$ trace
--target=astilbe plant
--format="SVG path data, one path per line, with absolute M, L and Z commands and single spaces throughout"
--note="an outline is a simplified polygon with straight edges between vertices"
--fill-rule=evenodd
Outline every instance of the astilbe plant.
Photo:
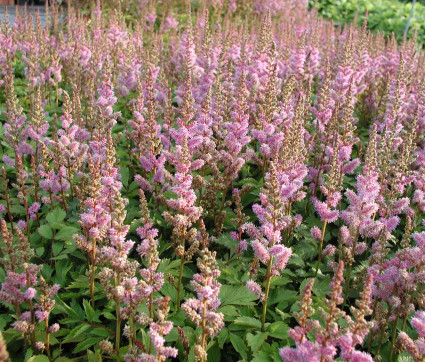
M 197 295 L 197 298 L 192 298 L 185 301 L 182 305 L 182 309 L 196 326 L 201 329 L 201 333 L 194 348 L 195 357 L 197 361 L 207 361 L 207 353 L 206 348 L 208 339 L 213 337 L 219 333 L 224 326 L 224 318 L 223 314 L 215 311 L 220 305 L 220 301 L 218 298 L 221 284 L 216 280 L 220 275 L 216 260 L 216 253 L 204 248 L 200 253 L 197 263 L 198 268 L 201 273 L 195 274 L 191 283 Z
M 19 228 L 15 229 L 18 242 L 14 242 L 14 237 L 7 229 L 6 221 L 1 220 L 1 232 L 4 243 L 2 252 L 3 256 L 2 265 L 6 268 L 7 274 L 0 291 L 0 296 L 1 300 L 14 308 L 18 319 L 14 322 L 13 327 L 24 336 L 28 344 L 41 351 L 45 350 L 50 359 L 51 358 L 50 339 L 50 334 L 55 333 L 60 329 L 59 324 L 55 323 L 49 326 L 49 316 L 55 304 L 54 297 L 59 290 L 59 285 L 49 286 L 46 282 L 43 277 L 38 275 L 40 271 L 41 267 L 30 262 L 33 256 L 33 250 L 31 249 L 27 238 Z M 36 341 L 36 325 L 37 321 L 43 323 L 45 332 L 45 342 L 40 341 Z M 24 302 L 29 311 L 24 311 L 22 307 Z
M 425 353 L 424 348 L 424 339 L 425 335 L 424 330 L 424 323 L 425 319 L 424 312 L 419 309 L 415 314 L 411 321 L 411 324 L 415 329 L 419 337 L 415 340 L 411 338 L 408 334 L 404 332 L 400 332 L 398 339 L 404 350 L 412 357 L 414 361 L 422 361 L 424 357 Z
M 183 360 L 278 360 L 347 361 L 396 360 L 403 348 L 416 360 L 423 360 L 424 260 L 425 165 L 424 138 L 425 76 L 422 51 L 413 38 L 402 42 L 368 31 L 367 15 L 361 27 L 353 23 L 341 27 L 322 19 L 308 1 L 270 0 L 220 0 L 182 1 L 123 0 L 90 2 L 82 11 L 69 2 L 66 13 L 56 3 L 46 7 L 46 17 L 28 14 L 28 8 L 18 7 L 13 25 L 6 20 L 0 24 L 0 132 L 1 330 L 10 358 L 0 337 L 0 360 L 65 359 L 148 361 Z
M 370 308 L 373 278 L 372 274 L 368 274 L 364 290 L 361 294 L 357 304 L 358 309 L 351 307 L 351 312 L 355 319 L 354 320 L 339 307 L 345 301 L 342 297 L 344 264 L 341 260 L 330 285 L 331 289 L 325 301 L 325 309 L 319 308 L 320 320 L 310 319 L 314 312 L 311 299 L 314 279 L 310 280 L 303 289 L 302 299 L 299 303 L 300 311 L 296 315 L 299 325 L 288 332 L 290 336 L 296 343 L 296 348 L 285 347 L 280 350 L 280 356 L 285 361 L 302 361 L 308 359 L 314 361 L 333 361 L 337 353 L 337 346 L 341 351 L 341 357 L 348 361 L 373 361 L 372 357 L 368 354 L 354 349 L 357 345 L 362 344 L 366 335 L 369 333 L 370 325 L 364 318 L 372 312 Z M 346 328 L 341 328 L 338 324 L 339 318 L 345 318 L 347 323 Z M 311 342 L 307 336 L 310 332 L 314 332 L 315 340 Z
M 199 219 L 202 213 L 202 207 L 196 206 L 196 196 L 195 191 L 191 188 L 193 179 L 191 173 L 204 165 L 203 159 L 193 161 L 193 155 L 201 140 L 190 132 L 189 126 L 194 114 L 194 110 L 192 106 L 193 101 L 191 85 L 190 81 L 191 77 L 190 73 L 189 60 L 185 61 L 188 79 L 186 86 L 182 107 L 182 117 L 177 120 L 179 126 L 179 130 L 172 130 L 170 133 L 176 143 L 176 148 L 173 153 L 167 151 L 165 155 L 168 159 L 170 163 L 174 165 L 176 171 L 174 175 L 170 189 L 177 195 L 177 199 L 170 199 L 166 201 L 167 205 L 170 210 L 163 213 L 164 219 L 173 226 L 173 238 L 176 246 L 175 251 L 176 255 L 180 258 L 180 265 L 179 274 L 177 282 L 177 308 L 180 308 L 182 282 L 184 263 L 192 258 L 198 247 L 199 243 L 196 239 L 196 229 L 191 226 Z M 190 247 L 186 250 L 186 243 L 190 243 Z M 170 212 L 172 209 L 174 213 Z
M 272 162 L 270 166 L 270 171 L 266 176 L 266 183 L 263 191 L 260 195 L 261 205 L 254 204 L 253 209 L 261 224 L 260 228 L 254 230 L 250 225 L 248 231 L 252 237 L 258 236 L 251 243 L 255 256 L 254 266 L 259 261 L 267 266 L 265 277 L 264 293 L 261 287 L 253 280 L 248 280 L 247 285 L 248 289 L 259 297 L 263 301 L 264 305 L 262 315 L 262 328 L 264 329 L 271 280 L 273 276 L 279 275 L 279 272 L 285 268 L 292 253 L 292 250 L 284 245 L 284 241 L 282 235 L 284 231 L 294 229 L 300 221 L 298 216 L 293 217 L 289 214 L 290 210 L 290 204 L 289 200 L 297 193 L 302 185 L 302 178 L 305 174 L 302 171 L 293 175 L 286 174 L 278 169 L 280 165 L 276 162 Z

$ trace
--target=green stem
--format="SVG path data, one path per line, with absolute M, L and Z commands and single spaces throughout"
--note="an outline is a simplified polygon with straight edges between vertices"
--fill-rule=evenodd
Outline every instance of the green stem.
M 95 267 L 96 247 L 96 238 L 93 238 L 92 243 L 92 258 L 91 273 L 90 278 L 91 276 L 90 284 L 91 304 L 94 309 L 94 287 L 95 281 L 94 283 L 95 277 Z
M 322 228 L 321 241 L 320 240 L 319 253 L 318 260 L 314 277 L 315 279 L 317 276 L 318 270 L 322 259 L 322 255 L 324 240 L 325 233 L 327 225 L 327 221 L 325 221 Z
M 401 331 L 404 331 L 407 321 L 408 317 L 408 314 L 406 314 L 403 319 L 401 329 Z
M 119 298 L 117 298 L 116 301 L 116 348 L 117 354 L 119 354 L 120 346 L 120 339 L 121 327 L 120 308 Z
M 261 331 L 264 332 L 265 330 L 265 324 L 267 309 L 268 298 L 270 289 L 271 279 L 272 278 L 271 271 L 272 266 L 273 262 L 273 256 L 270 256 L 270 258 L 268 264 L 267 272 L 266 277 L 266 281 L 265 298 L 263 303 L 263 307 L 261 325 L 262 323 Z
M 392 361 L 393 351 L 394 351 L 394 347 L 397 331 L 397 326 L 399 317 L 399 313 L 397 313 L 396 318 L 394 322 L 392 334 L 390 350 L 389 359 L 390 362 Z
M 390 308 L 387 313 L 385 324 L 382 326 L 382 330 L 379 339 L 379 341 L 377 349 L 376 355 L 380 355 L 380 352 L 383 340 L 383 337 L 385 333 L 386 328 L 388 324 L 388 322 L 391 312 L 391 308 Z
M 203 305 L 202 324 L 202 329 L 201 344 L 202 350 L 206 350 L 206 340 L 207 336 L 206 329 L 206 321 L 207 323 L 206 316 L 206 301 L 204 301 Z M 201 362 L 205 362 L 205 359 L 202 357 L 200 361 Z
M 52 358 L 50 350 L 50 337 L 48 321 L 46 318 L 45 322 L 46 338 L 46 350 L 49 360 L 52 361 Z
M 377 306 L 378 301 L 379 300 L 375 299 L 374 304 L 372 309 L 373 311 L 371 318 L 371 320 L 374 320 L 375 314 L 375 313 Z M 372 340 L 373 340 L 372 336 L 373 336 L 370 332 L 369 336 L 367 352 L 369 353 L 371 349 L 372 345 Z
M 359 232 L 359 228 L 357 228 L 356 235 L 353 242 L 351 253 L 352 260 L 349 266 L 346 282 L 345 295 L 345 304 L 347 301 L 350 290 L 350 286 L 351 278 L 352 268 L 354 261 L 354 259 L 355 251 L 358 239 Z
M 178 281 L 177 294 L 177 311 L 180 310 L 181 294 L 181 288 L 183 272 L 184 264 L 184 253 L 181 257 L 181 261 L 180 265 Z
M 116 297 L 116 328 L 116 349 L 118 356 L 120 353 L 120 346 L 121 326 L 120 303 L 120 298 Z M 121 273 L 118 269 L 117 276 L 115 279 L 115 287 L 119 286 L 121 283 Z

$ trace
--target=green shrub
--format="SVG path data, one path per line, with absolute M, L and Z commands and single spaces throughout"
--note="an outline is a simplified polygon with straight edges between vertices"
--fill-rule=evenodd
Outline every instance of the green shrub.
M 402 40 L 409 15 L 412 6 L 412 2 L 403 2 L 396 0 L 320 0 L 316 1 L 310 1 L 310 5 L 315 5 L 323 17 L 332 19 L 339 24 L 343 24 L 351 22 L 358 13 L 358 23 L 363 22 L 363 16 L 368 10 L 368 27 L 373 31 L 382 31 L 389 35 L 395 33 L 398 40 Z M 416 2 L 413 15 L 411 20 L 408 37 L 410 37 L 417 31 L 418 42 L 424 45 L 425 39 L 425 7 L 422 3 Z

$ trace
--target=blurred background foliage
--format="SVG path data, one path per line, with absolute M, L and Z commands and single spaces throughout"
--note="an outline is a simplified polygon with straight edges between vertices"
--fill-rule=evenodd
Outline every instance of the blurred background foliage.
M 412 1 L 384 0 L 308 0 L 311 7 L 315 6 L 323 17 L 331 19 L 336 23 L 343 25 L 351 22 L 357 17 L 358 24 L 363 23 L 364 15 L 368 10 L 368 26 L 370 30 L 383 32 L 390 36 L 393 32 L 399 41 L 403 39 L 405 29 L 412 6 Z M 423 46 L 425 43 L 425 0 L 417 1 L 416 2 L 408 33 L 408 38 L 413 36 L 417 31 L 417 41 Z

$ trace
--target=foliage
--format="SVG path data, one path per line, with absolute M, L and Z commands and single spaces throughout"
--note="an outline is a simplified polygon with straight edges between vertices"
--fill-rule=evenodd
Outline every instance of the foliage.
M 356 18 L 359 25 L 363 22 L 363 17 L 367 10 L 368 27 L 370 30 L 384 32 L 387 36 L 396 35 L 397 40 L 401 41 L 403 38 L 410 12 L 412 7 L 412 3 L 408 1 L 390 0 L 381 0 L 377 1 L 363 0 L 356 1 L 346 0 L 320 0 L 318 1 L 310 1 L 310 4 L 316 7 L 321 15 L 325 17 L 333 20 L 338 24 L 347 24 L 351 22 Z M 424 44 L 425 40 L 425 27 L 424 23 L 425 15 L 425 5 L 420 2 L 416 2 L 410 23 L 408 37 L 412 37 L 416 32 L 417 40 L 420 44 Z
M 422 360 L 424 331 L 425 199 L 425 76 L 423 51 L 412 40 L 396 43 L 355 24 L 339 29 L 307 8 L 308 3 L 277 0 L 217 1 L 173 1 L 103 2 L 81 9 L 71 7 L 65 17 L 56 5 L 49 8 L 46 25 L 22 12 L 14 24 L 2 23 L 0 35 L 0 172 L 0 360 L 35 361 L 103 360 L 132 361 L 306 361 Z

